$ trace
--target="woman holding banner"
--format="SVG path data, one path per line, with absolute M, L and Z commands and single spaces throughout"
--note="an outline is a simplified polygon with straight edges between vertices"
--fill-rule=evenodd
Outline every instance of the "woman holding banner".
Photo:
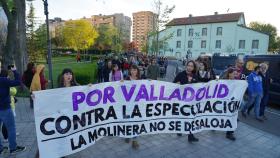
M 186 63 L 186 70 L 181 72 L 178 74 L 177 75 L 174 80 L 173 83 L 177 83 L 182 85 L 187 84 L 197 83 L 198 81 L 196 74 L 197 70 L 196 72 L 196 63 L 192 60 L 191 60 Z M 199 141 L 199 139 L 195 137 L 194 136 L 190 131 L 190 134 L 188 136 L 188 141 L 191 142 L 195 142 Z M 177 134 L 178 136 L 182 136 L 182 134 Z
M 76 80 L 75 76 L 72 70 L 68 68 L 65 68 L 62 72 L 60 78 L 59 84 L 58 86 L 59 88 L 66 87 L 79 86 L 79 85 Z
M 60 76 L 59 83 L 58 82 L 58 87 L 61 88 L 66 87 L 79 86 L 79 85 L 76 81 L 75 75 L 74 74 L 72 70 L 68 68 L 65 68 L 62 72 Z M 39 151 L 37 151 L 35 158 L 39 158 Z M 61 157 L 64 158 L 66 157 Z
M 225 73 L 224 77 L 221 79 L 235 80 L 235 79 L 238 74 L 237 70 L 233 68 L 229 68 Z M 230 140 L 235 141 L 236 139 L 234 135 L 234 131 L 227 131 L 226 134 L 226 138 Z
M 134 80 L 139 80 L 141 79 L 140 70 L 136 65 L 132 65 L 129 70 L 129 72 L 128 76 L 125 80 L 133 81 Z M 132 141 L 132 147 L 133 149 L 137 149 L 139 148 L 139 144 L 136 137 L 134 137 Z M 130 141 L 129 137 L 128 139 L 127 137 L 125 140 L 126 143 L 129 143 Z
M 209 70 L 208 72 L 207 64 L 204 62 L 199 62 L 198 65 L 199 65 L 199 69 L 197 73 L 198 81 L 199 82 L 207 82 L 211 80 L 211 76 Z

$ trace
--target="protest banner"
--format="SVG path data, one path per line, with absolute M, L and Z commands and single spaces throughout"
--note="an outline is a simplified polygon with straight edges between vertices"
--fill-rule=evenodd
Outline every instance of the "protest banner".
M 129 138 L 141 135 L 164 133 L 182 133 L 189 134 L 190 132 L 195 133 L 206 130 L 234 131 L 237 127 L 237 117 L 238 113 L 244 93 L 247 87 L 247 81 L 231 80 L 225 80 L 213 81 L 206 83 L 202 83 L 183 85 L 160 81 L 138 80 L 140 81 L 134 81 L 114 82 L 97 84 L 92 86 L 81 86 L 48 90 L 35 92 L 35 104 L 34 108 L 37 138 L 41 158 L 52 158 L 65 156 L 82 150 L 92 145 L 105 136 L 115 136 Z

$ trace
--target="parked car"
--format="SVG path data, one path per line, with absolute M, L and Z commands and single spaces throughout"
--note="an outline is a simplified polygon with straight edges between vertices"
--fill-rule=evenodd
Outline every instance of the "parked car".
M 228 55 L 226 56 L 215 54 L 212 57 L 212 64 L 211 62 L 213 70 L 217 77 L 218 79 L 219 77 L 219 75 L 227 69 L 229 65 L 235 65 L 235 61 L 237 60 L 237 56 L 235 55 Z

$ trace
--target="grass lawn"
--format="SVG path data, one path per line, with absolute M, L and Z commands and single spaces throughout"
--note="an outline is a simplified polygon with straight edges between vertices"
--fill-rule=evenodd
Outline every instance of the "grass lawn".
M 93 83 L 96 81 L 96 77 L 97 69 L 96 61 L 90 62 L 83 62 L 77 63 L 75 59 L 75 57 L 67 56 L 63 56 L 65 57 L 56 57 L 52 59 L 53 67 L 53 78 L 54 88 L 57 88 L 58 84 L 58 78 L 64 68 L 68 68 L 72 69 L 76 77 L 78 83 L 82 85 L 88 84 L 89 83 Z M 28 96 L 28 90 L 18 90 L 18 92 L 17 96 L 21 97 Z M 46 64 L 44 64 L 46 68 L 45 69 L 45 75 L 48 80 L 49 73 L 48 70 L 48 65 Z M 45 63 L 43 60 L 38 63 L 39 64 Z
M 88 76 L 90 80 L 88 81 L 92 83 L 95 82 L 96 74 L 97 67 L 96 62 L 91 63 L 89 62 L 85 63 L 54 63 L 53 66 L 53 75 L 54 87 L 57 87 L 57 84 L 58 78 L 64 68 L 68 68 L 72 69 L 74 73 L 77 78 L 77 82 L 81 84 L 83 84 L 83 81 L 79 81 L 81 75 L 84 76 L 84 75 Z M 49 74 L 48 69 L 48 65 L 46 65 L 45 73 L 46 77 L 47 79 Z

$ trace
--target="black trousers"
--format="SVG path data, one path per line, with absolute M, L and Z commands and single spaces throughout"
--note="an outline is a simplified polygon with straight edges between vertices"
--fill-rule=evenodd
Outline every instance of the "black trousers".
M 2 129 L 2 134 L 4 138 L 4 139 L 8 139 L 8 133 L 7 129 L 4 124 L 3 122 Z
M 227 131 L 226 134 L 229 135 L 234 133 L 234 131 Z

